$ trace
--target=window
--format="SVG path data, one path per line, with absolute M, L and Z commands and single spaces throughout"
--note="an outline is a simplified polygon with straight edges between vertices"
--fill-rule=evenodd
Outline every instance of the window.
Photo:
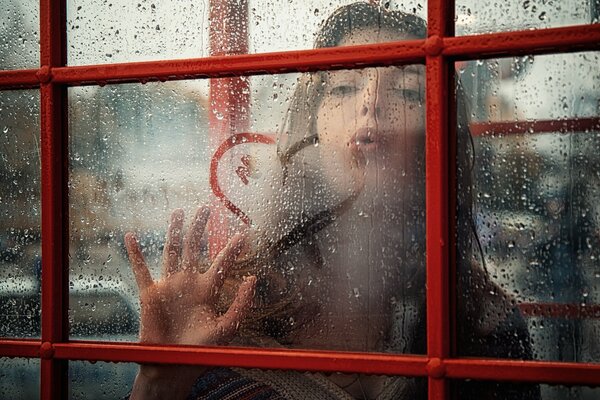
M 41 398 L 85 397 L 96 378 L 107 396 L 126 394 L 138 362 L 352 373 L 416 377 L 432 399 L 453 398 L 468 381 L 484 381 L 483 387 L 500 388 L 507 381 L 539 385 L 543 398 L 592 398 L 600 381 L 598 330 L 599 133 L 598 1 L 573 1 L 573 8 L 535 0 L 494 7 L 474 2 L 430 0 L 426 7 L 416 2 L 405 9 L 409 15 L 427 18 L 427 38 L 386 36 L 309 50 L 321 22 L 346 2 L 270 3 L 244 1 L 164 4 L 149 2 L 70 2 L 43 0 L 36 2 L 4 1 L 0 50 L 0 125 L 5 148 L 0 166 L 5 189 L 1 190 L 0 355 L 7 382 L 18 382 L 38 370 Z M 422 246 L 427 279 L 416 286 L 426 292 L 426 319 L 418 336 L 423 338 L 423 354 L 401 340 L 397 352 L 370 352 L 358 345 L 318 348 L 317 342 L 298 348 L 192 346 L 137 343 L 139 302 L 122 240 L 126 231 L 136 229 L 149 264 L 157 274 L 169 210 L 214 200 L 209 251 L 224 247 L 229 229 L 241 216 L 259 228 L 270 211 L 268 192 L 275 139 L 284 147 L 286 110 L 303 78 L 307 85 L 326 82 L 333 88 L 322 92 L 319 122 L 336 128 L 349 122 L 335 120 L 349 95 L 375 81 L 405 82 L 401 100 L 386 92 L 398 111 L 425 107 L 423 149 L 391 175 L 375 170 L 383 186 L 374 188 L 391 220 L 398 218 L 395 210 L 386 210 L 385 199 L 396 196 L 413 182 L 409 178 L 423 174 L 425 198 L 408 195 L 407 202 L 424 203 L 424 213 L 402 221 L 417 259 Z M 506 308 L 501 304 L 480 322 L 459 307 L 476 308 L 473 298 L 499 305 L 499 290 L 510 293 L 506 299 L 524 315 L 534 361 L 515 360 L 518 356 L 477 352 L 478 342 L 461 343 L 462 323 L 494 331 Z M 304 194 L 336 199 L 332 207 L 354 194 L 341 177 L 325 191 Z M 465 295 L 460 282 L 475 282 L 483 270 L 495 283 Z M 368 290 L 386 291 L 383 287 L 350 285 L 351 294 L 358 299 Z M 337 138 L 302 142 L 308 146 L 335 149 Z M 458 260 L 475 258 L 482 269 L 460 270 Z M 328 160 L 332 171 L 344 163 L 333 149 Z M 400 306 L 404 316 L 414 315 L 416 305 L 404 300 Z M 398 2 L 370 2 L 383 9 L 406 7 Z M 0 398 L 20 395 L 0 382 Z M 209 169 L 209 162 L 220 145 L 222 162 Z M 418 149 L 418 138 L 402 145 Z M 468 125 L 469 143 L 459 132 Z M 303 202 L 285 206 L 305 210 Z M 365 130 L 363 144 L 374 142 Z M 465 245 L 474 230 L 477 240 Z M 362 247 L 350 256 L 361 257 Z M 468 201 L 474 209 L 460 208 Z

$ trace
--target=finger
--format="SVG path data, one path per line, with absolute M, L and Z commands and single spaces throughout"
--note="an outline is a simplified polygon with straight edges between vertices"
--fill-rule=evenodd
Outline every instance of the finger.
M 163 276 L 167 276 L 177 271 L 181 249 L 181 242 L 184 218 L 184 211 L 181 209 L 175 209 L 171 215 L 171 220 L 167 232 L 166 241 L 163 252 Z
M 206 278 L 208 279 L 208 283 L 213 289 L 213 294 L 216 295 L 223 284 L 229 272 L 230 268 L 233 264 L 244 246 L 245 241 L 242 234 L 235 234 L 224 249 L 218 254 L 210 268 L 205 274 Z
M 220 317 L 217 326 L 218 337 L 216 342 L 229 342 L 238 329 L 243 320 L 249 312 L 252 306 L 252 302 L 254 295 L 257 277 L 255 276 L 250 276 L 243 281 L 240 286 L 233 302 L 225 314 Z
M 183 247 L 182 264 L 184 268 L 189 266 L 193 267 L 197 266 L 199 261 L 201 248 L 201 240 L 207 224 L 210 213 L 210 208 L 205 206 L 206 207 L 199 207 L 197 211 L 190 228 L 187 232 L 183 240 Z
M 136 237 L 131 231 L 125 234 L 125 244 L 132 270 L 134 274 L 139 290 L 142 291 L 146 289 L 153 284 L 153 281 L 144 259 Z

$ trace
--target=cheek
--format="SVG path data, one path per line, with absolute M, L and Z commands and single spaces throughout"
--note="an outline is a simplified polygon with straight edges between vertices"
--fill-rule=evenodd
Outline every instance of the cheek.
M 316 128 L 319 139 L 321 145 L 335 145 L 339 147 L 346 143 L 345 137 L 347 137 L 349 133 L 347 114 L 339 107 L 323 107 L 317 114 Z

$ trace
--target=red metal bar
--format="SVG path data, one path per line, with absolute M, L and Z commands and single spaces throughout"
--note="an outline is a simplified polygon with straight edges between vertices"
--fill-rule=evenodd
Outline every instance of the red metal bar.
M 67 359 L 109 361 L 119 361 L 145 363 L 189 364 L 215 366 L 230 366 L 252 368 L 352 372 L 359 372 L 371 374 L 400 374 L 410 376 L 427 376 L 426 367 L 427 359 L 423 356 L 379 354 L 347 353 L 324 351 L 311 351 L 280 349 L 259 349 L 216 347 L 156 346 L 133 344 L 81 342 L 55 344 L 55 358 Z
M 561 52 L 561 53 L 596 50 L 600 49 L 600 24 L 585 25 L 546 29 L 540 30 L 522 31 L 444 38 L 444 49 L 443 54 L 457 60 L 492 58 L 528 54 L 545 54 Z
M 411 64 L 423 61 L 425 54 L 422 47 L 424 40 L 412 40 L 410 41 L 321 49 L 254 54 L 219 56 L 197 59 L 98 65 L 66 67 L 53 69 L 52 76 L 54 81 L 72 85 L 120 82 L 134 82 L 154 80 L 174 80 L 241 75 L 253 75 L 311 71 L 386 65 L 393 63 Z
M 41 340 L 31 340 L 9 339 L 0 339 L 0 355 L 3 357 L 24 357 L 31 358 L 40 356 L 40 352 Z
M 600 364 L 567 363 L 534 361 L 500 360 L 470 359 L 452 359 L 445 361 L 446 377 L 456 379 L 467 379 L 505 381 L 532 382 L 573 385 L 591 385 L 596 386 L 600 385 Z
M 34 88 L 39 87 L 39 80 L 36 74 L 37 74 L 38 70 L 36 69 L 31 69 L 27 70 L 16 70 L 0 71 L 0 89 L 4 90 L 8 89 L 27 88 Z
M 522 134 L 560 132 L 574 132 L 595 131 L 600 130 L 600 118 L 596 117 L 589 117 L 587 118 L 576 118 L 552 120 L 520 121 L 509 121 L 493 122 L 471 123 L 469 126 L 470 131 L 473 136 Z
M 219 144 L 228 139 L 231 135 L 248 130 L 248 119 L 250 100 L 249 80 L 245 77 L 229 77 L 210 80 L 209 106 L 209 120 L 211 148 L 216 149 Z M 248 53 L 248 1 L 227 2 L 212 0 L 210 4 L 210 56 L 223 56 Z M 213 259 L 226 245 L 229 238 L 229 224 L 231 215 L 217 198 L 211 206 L 211 215 L 208 223 L 209 235 L 209 251 L 210 255 Z
M 350 68 L 396 64 L 407 64 L 423 62 L 425 55 L 422 39 L 407 41 L 323 49 L 214 57 L 195 59 L 66 67 L 51 68 L 51 78 L 53 82 L 71 85 L 116 83 L 117 82 L 136 82 L 154 80 L 177 80 L 210 77 L 269 74 Z M 546 54 L 560 52 L 589 51 L 600 49 L 600 24 L 594 24 L 562 28 L 443 38 L 442 43 L 444 55 L 453 59 L 477 59 L 525 54 Z M 0 71 L 0 88 L 33 84 L 29 69 L 18 71 Z M 14 81 L 10 78 L 16 74 L 21 77 Z
M 66 150 L 67 142 L 65 131 L 66 121 L 66 88 L 52 82 L 51 68 L 66 65 L 66 0 L 40 0 L 40 51 L 41 67 L 37 74 L 41 83 L 41 171 L 42 243 L 42 309 L 41 382 L 40 393 L 43 400 L 66 398 L 66 361 L 53 360 L 52 343 L 60 342 L 68 339 L 67 317 L 68 277 L 66 271 L 68 264 L 68 233 L 67 229 L 68 207 L 66 178 L 68 171 L 68 163 Z
M 442 360 L 450 356 L 451 335 L 450 306 L 452 297 L 450 291 L 450 250 L 452 241 L 450 213 L 451 195 L 449 191 L 453 161 L 449 159 L 449 96 L 452 92 L 448 75 L 449 63 L 442 54 L 443 42 L 441 38 L 453 34 L 454 0 L 428 0 L 428 37 L 424 45 L 426 55 L 426 110 L 430 110 L 426 115 L 426 228 L 427 336 L 427 353 L 430 360 L 427 366 L 429 376 L 428 383 L 428 399 L 445 400 L 450 397 L 448 381 L 444 379 L 444 366 Z
M 548 303 L 525 303 L 517 305 L 524 317 L 546 317 L 555 318 L 578 319 L 600 319 L 600 304 L 594 304 L 587 305 L 583 304 L 570 304 Z

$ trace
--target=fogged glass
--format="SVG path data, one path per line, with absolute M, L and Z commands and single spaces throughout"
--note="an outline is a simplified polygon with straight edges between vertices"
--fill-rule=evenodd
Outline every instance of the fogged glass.
M 493 400 L 517 399 L 522 400 L 596 400 L 600 394 L 600 389 L 595 387 L 579 386 L 570 386 L 528 383 L 499 382 L 485 381 L 454 381 L 450 399 L 474 399 L 483 398 Z
M 129 398 L 128 394 L 131 393 L 133 382 L 138 369 L 138 364 L 97 362 L 92 363 L 85 361 L 69 361 L 69 370 L 68 374 L 69 378 L 68 388 L 69 392 L 68 398 L 73 400 L 78 399 L 124 399 Z
M 267 370 L 221 367 L 200 367 L 180 365 L 162 365 L 158 368 L 154 365 L 142 365 L 121 363 L 115 364 L 100 362 L 92 364 L 88 362 L 69 362 L 70 399 L 116 399 L 140 396 L 147 390 L 155 396 L 162 398 L 176 395 L 186 398 L 202 399 L 209 398 L 285 399 L 329 399 L 352 398 L 414 399 L 423 400 L 427 399 L 427 380 L 423 378 L 343 373 L 304 372 L 280 370 Z M 147 381 L 143 378 L 151 371 L 160 383 Z M 139 368 L 142 372 L 135 378 Z
M 5 400 L 31 400 L 40 398 L 40 361 L 36 358 L 32 359 L 20 358 L 0 358 L 0 399 Z
M 31 68 L 37 68 L 39 64 L 39 1 L 31 0 L 0 0 L 0 70 Z
M 318 31 L 331 14 L 354 2 L 350 0 L 338 0 L 334 1 L 316 0 L 292 2 L 253 0 L 218 2 L 211 6 L 209 0 L 179 2 L 137 1 L 118 0 L 107 2 L 97 2 L 89 0 L 74 0 L 68 2 L 67 15 L 68 61 L 70 65 L 191 58 L 244 53 L 255 53 L 313 48 Z M 409 25 L 414 25 L 414 32 L 406 36 L 395 38 L 380 37 L 378 41 L 402 40 L 412 36 L 425 37 L 424 21 L 414 17 L 426 18 L 427 3 L 410 0 L 402 2 L 384 2 L 380 5 L 355 4 L 346 10 L 349 16 L 335 27 L 322 33 L 319 47 L 340 45 L 338 34 L 357 24 L 380 24 L 383 28 L 391 26 L 394 31 L 406 26 L 407 16 L 389 12 L 399 10 L 410 15 Z
M 457 35 L 477 34 L 510 31 L 560 27 L 565 26 L 598 23 L 600 14 L 600 3 L 596 0 L 567 0 L 555 1 L 537 0 L 505 1 L 493 2 L 469 0 L 456 0 L 456 7 L 455 28 Z
M 70 314 L 72 336 L 135 340 L 138 332 L 138 298 L 141 302 L 141 340 L 145 342 L 209 344 L 419 353 L 425 352 L 424 114 L 424 65 L 335 72 L 138 85 L 73 88 L 69 90 L 70 134 Z M 245 232 L 244 245 L 234 233 Z M 210 204 L 211 214 L 200 208 Z M 222 92 L 235 94 L 224 99 Z
M 488 339 L 465 341 L 459 348 L 460 354 L 550 360 L 596 362 L 600 360 L 598 305 L 600 301 L 600 271 L 598 242 L 600 191 L 600 125 L 599 120 L 600 58 L 598 53 L 577 53 L 470 62 L 456 66 L 462 84 L 458 109 L 459 135 L 459 219 L 460 285 L 479 281 L 480 291 L 459 292 L 459 321 L 485 331 Z M 490 345 L 510 344 L 510 351 L 499 355 Z
M 0 143 L 2 143 L 2 155 L 0 159 L 0 225 L 0 337 L 25 337 L 40 336 L 41 243 L 40 190 L 39 92 L 34 90 L 0 91 Z

